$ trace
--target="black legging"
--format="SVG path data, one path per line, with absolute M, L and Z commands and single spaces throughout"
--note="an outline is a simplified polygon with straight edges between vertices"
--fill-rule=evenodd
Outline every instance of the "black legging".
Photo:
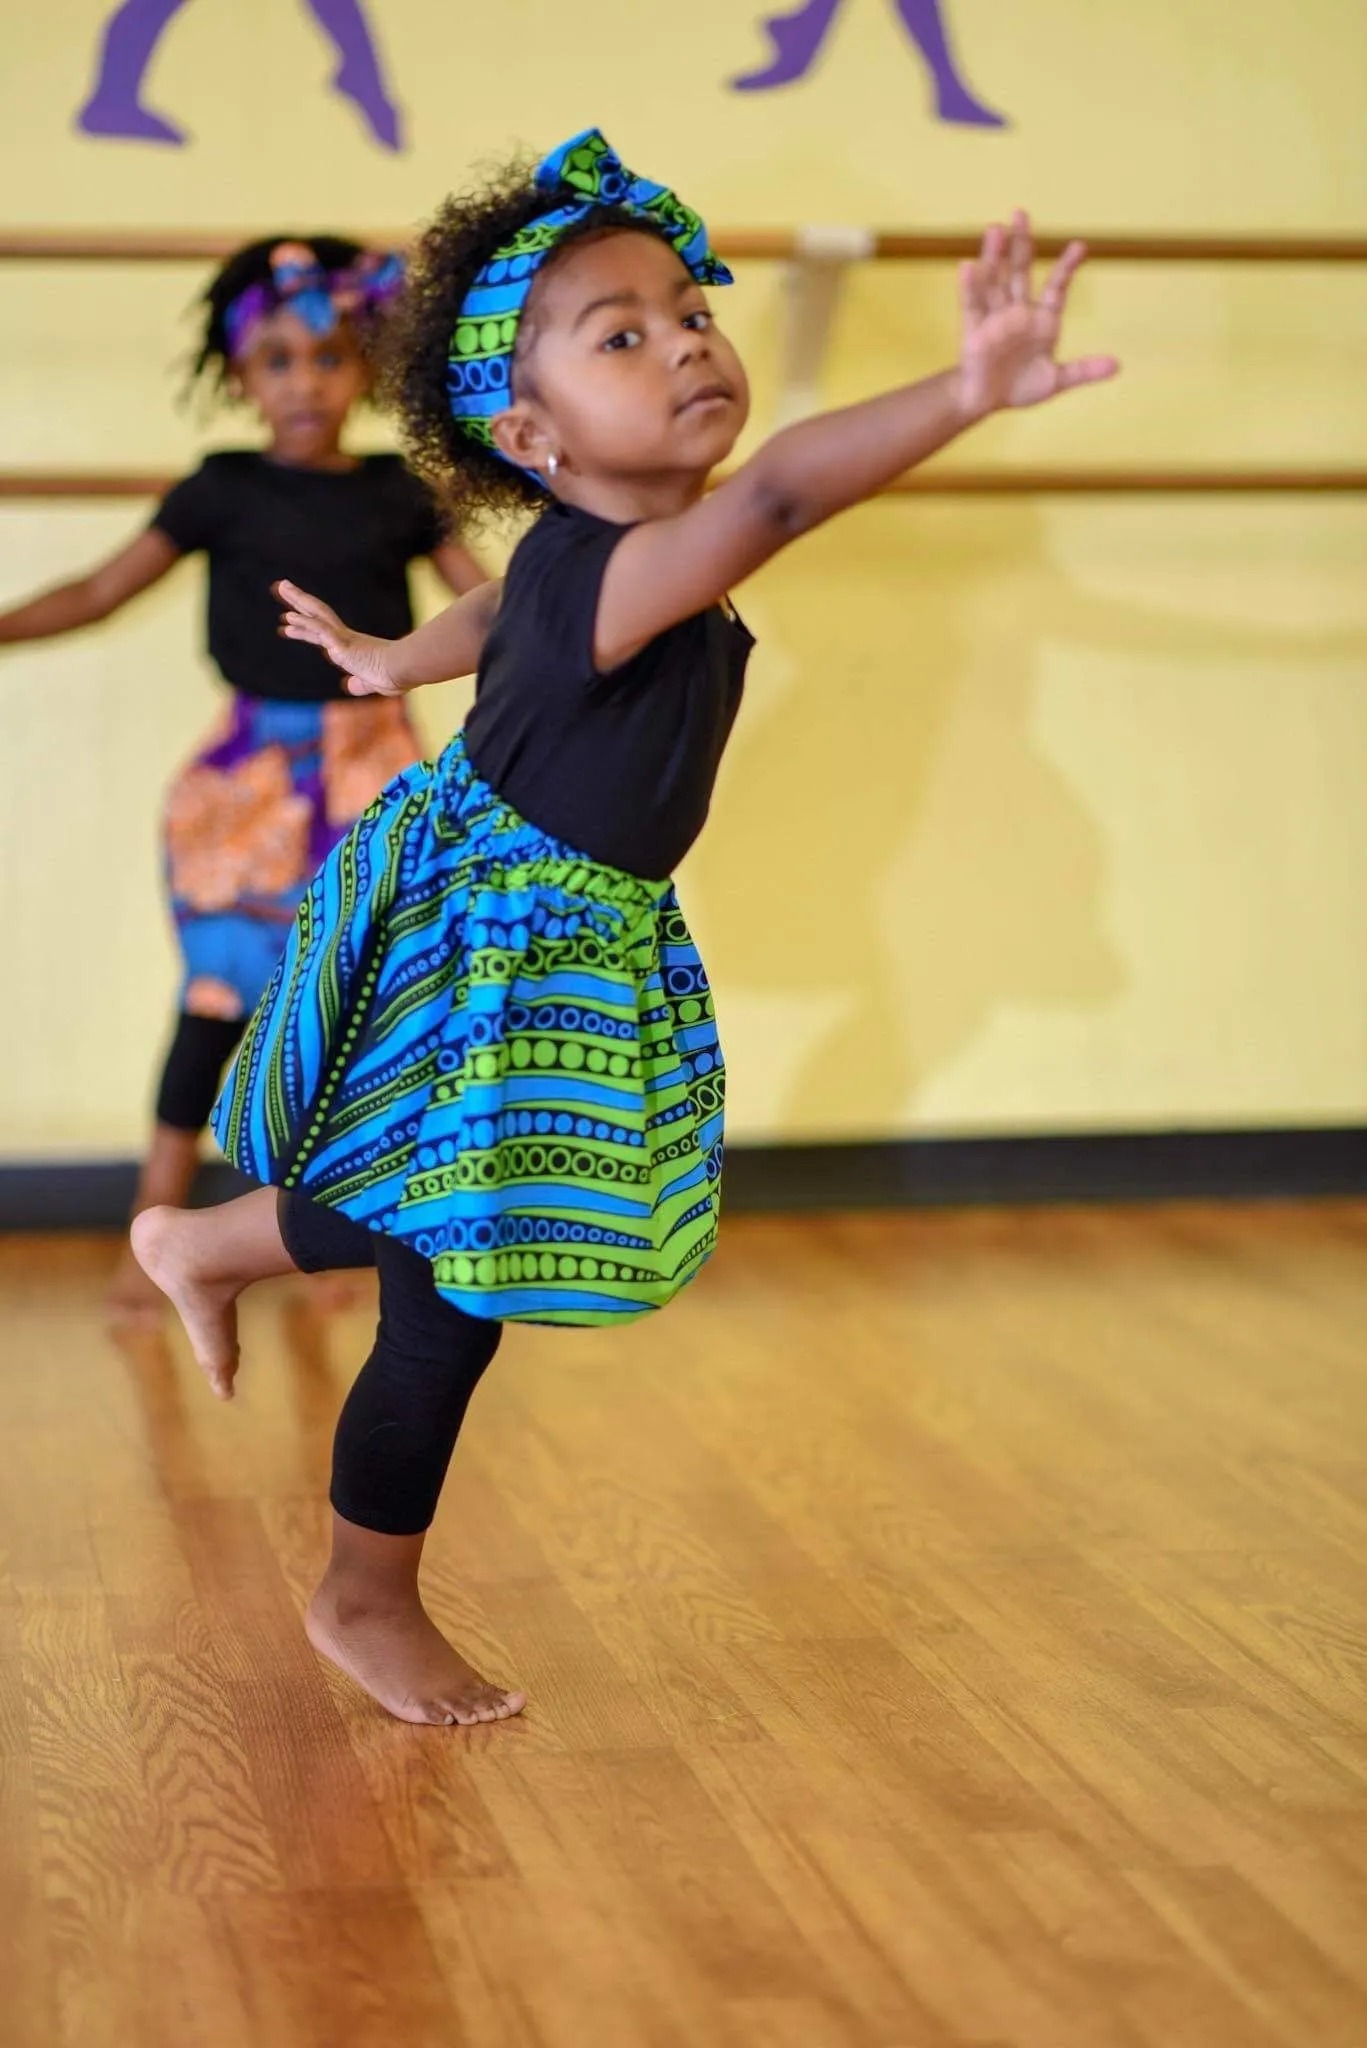
M 399 1536 L 419 1534 L 430 1525 L 470 1397 L 499 1345 L 503 1326 L 467 1315 L 437 1294 L 431 1264 L 411 1248 L 353 1223 L 335 1211 L 292 1192 L 280 1194 L 278 1214 L 284 1244 L 295 1265 L 305 1273 L 376 1266 L 380 1283 L 380 1315 L 375 1344 L 343 1407 L 334 1439 L 331 1504 L 344 1520 L 381 1533 Z
M 205 1129 L 222 1081 L 223 1070 L 245 1032 L 247 1017 L 225 1020 L 180 1012 L 176 1028 L 165 1062 L 156 1100 L 157 1122 L 185 1132 L 197 1133 Z

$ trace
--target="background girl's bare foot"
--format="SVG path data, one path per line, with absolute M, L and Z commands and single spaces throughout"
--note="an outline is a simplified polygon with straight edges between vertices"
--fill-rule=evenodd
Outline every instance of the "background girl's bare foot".
M 159 1205 L 181 1208 L 187 1204 L 199 1165 L 199 1134 L 157 1122 L 139 1171 L 131 1214 Z M 114 1329 L 131 1324 L 148 1326 L 163 1320 L 167 1306 L 166 1296 L 141 1267 L 125 1237 L 122 1253 L 105 1299 L 109 1320 Z
M 160 1319 L 167 1306 L 166 1296 L 139 1264 L 129 1244 L 125 1243 L 105 1297 L 106 1308 L 110 1321 L 117 1325 L 126 1322 L 153 1322 Z
M 329 1571 L 313 1597 L 304 1621 L 310 1643 L 398 1719 L 412 1723 L 474 1725 L 517 1715 L 525 1705 L 525 1694 L 488 1683 L 444 1638 L 423 1607 L 416 1591 L 377 1598 L 372 1589 L 350 1589 L 339 1575 Z
M 344 1313 L 365 1303 L 368 1291 L 366 1276 L 347 1270 L 307 1274 L 302 1283 L 302 1294 L 305 1301 L 322 1315 Z
M 191 1211 L 155 1205 L 134 1218 L 130 1231 L 131 1248 L 142 1270 L 173 1304 L 184 1326 L 195 1357 L 218 1397 L 230 1400 L 239 1359 L 236 1298 L 245 1280 L 223 1272 L 213 1210 Z

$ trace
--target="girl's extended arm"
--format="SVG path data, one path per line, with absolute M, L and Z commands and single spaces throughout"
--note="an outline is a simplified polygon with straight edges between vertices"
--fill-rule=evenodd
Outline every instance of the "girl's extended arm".
M 706 608 L 797 536 L 877 491 L 995 410 L 1039 404 L 1063 391 L 1111 377 L 1119 366 L 1108 356 L 1061 363 L 1054 356 L 1070 280 L 1085 255 L 1083 244 L 1073 242 L 1058 260 L 1037 299 L 1031 296 L 1032 245 L 1027 219 L 1018 212 L 1008 234 L 998 226 L 987 231 L 979 260 L 960 269 L 964 343 L 958 367 L 855 406 L 803 422 L 774 436 L 726 482 L 678 515 L 634 526 L 613 551 L 604 576 L 595 627 L 595 659 L 600 669 L 616 668 L 667 627 Z
M 179 551 L 164 533 L 149 527 L 129 545 L 87 575 L 54 588 L 0 615 L 0 644 L 12 644 L 55 636 L 104 619 L 166 574 L 179 558 Z
M 445 681 L 475 672 L 502 593 L 502 581 L 483 581 L 433 619 L 400 640 L 388 640 L 352 632 L 327 605 L 284 580 L 274 587 L 285 608 L 281 635 L 317 646 L 346 674 L 349 694 L 399 696 L 420 685 Z

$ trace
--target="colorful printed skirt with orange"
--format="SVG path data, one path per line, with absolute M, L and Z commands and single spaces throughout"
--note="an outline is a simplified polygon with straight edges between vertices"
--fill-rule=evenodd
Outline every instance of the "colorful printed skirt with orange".
M 167 880 L 184 966 L 180 1008 L 193 1015 L 232 1019 L 251 1015 L 287 941 L 305 887 L 322 861 L 389 781 L 420 757 L 421 750 L 401 700 L 378 698 L 311 703 L 235 696 L 223 726 L 173 782 L 164 819 Z

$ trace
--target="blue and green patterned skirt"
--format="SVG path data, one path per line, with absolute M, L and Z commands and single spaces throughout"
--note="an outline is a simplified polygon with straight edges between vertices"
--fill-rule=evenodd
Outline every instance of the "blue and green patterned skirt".
M 229 1159 L 255 1179 L 301 1192 L 411 1246 L 431 1261 L 440 1293 L 465 1311 L 484 1318 L 585 1325 L 619 1322 L 665 1304 L 696 1272 L 715 1244 L 725 1083 L 710 988 L 669 882 L 649 882 L 591 861 L 528 823 L 476 776 L 459 735 L 435 762 L 418 762 L 395 779 L 328 858 L 307 889 L 287 945 L 213 1115 L 214 1130 Z

